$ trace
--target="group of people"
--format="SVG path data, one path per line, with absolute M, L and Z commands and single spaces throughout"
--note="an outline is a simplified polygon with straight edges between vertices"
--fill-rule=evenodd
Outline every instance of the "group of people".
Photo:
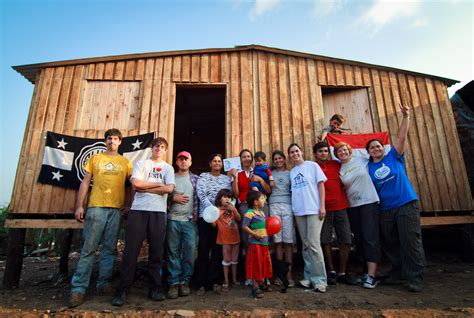
M 304 159 L 303 149 L 295 142 L 286 149 L 293 169 L 287 170 L 287 159 L 284 151 L 276 150 L 271 155 L 271 170 L 266 161 L 266 154 L 245 149 L 240 152 L 241 170 L 232 169 L 224 175 L 222 154 L 211 154 L 208 171 L 198 176 L 191 173 L 192 155 L 182 150 L 176 157 L 176 172 L 164 159 L 168 149 L 167 141 L 160 137 L 153 140 L 151 158 L 138 161 L 134 166 L 117 152 L 122 138 L 120 131 L 112 128 L 105 133 L 106 151 L 91 158 L 84 168 L 86 173 L 78 193 L 75 214 L 77 220 L 84 223 L 84 243 L 76 270 L 71 282 L 70 308 L 80 305 L 88 288 L 96 249 L 101 244 L 98 279 L 96 287 L 99 292 L 112 292 L 111 281 L 121 215 L 127 215 L 125 245 L 120 270 L 120 280 L 111 303 L 116 307 L 124 304 L 134 279 L 138 256 L 144 239 L 149 243 L 148 272 L 150 282 L 149 297 L 156 301 L 190 295 L 191 277 L 195 279 L 198 296 L 210 290 L 225 294 L 231 287 L 240 285 L 238 274 L 244 273 L 245 284 L 251 287 L 253 297 L 261 299 L 270 288 L 269 281 L 274 275 L 269 247 L 270 239 L 266 230 L 266 218 L 271 215 L 280 220 L 281 230 L 273 236 L 274 261 L 286 264 L 288 269 L 283 279 L 288 287 L 296 286 L 292 274 L 293 246 L 296 242 L 295 224 L 301 239 L 304 273 L 299 285 L 324 293 L 328 285 L 339 283 L 355 284 L 356 280 L 346 273 L 353 233 L 357 252 L 365 262 L 367 271 L 360 281 L 365 288 L 375 288 L 378 283 L 376 273 L 383 249 L 393 267 L 385 282 L 391 284 L 405 284 L 410 291 L 421 291 L 423 287 L 423 272 L 425 264 L 419 214 L 416 208 L 417 197 L 408 179 L 404 166 L 404 152 L 409 124 L 409 107 L 400 106 L 403 119 L 400 125 L 397 139 L 389 153 L 385 153 L 381 140 L 370 140 L 366 147 L 370 157 L 356 156 L 348 143 L 337 143 L 334 148 L 335 160 L 331 160 L 329 145 L 323 140 L 313 146 L 314 161 Z M 335 114 L 322 133 L 340 133 L 344 117 Z M 339 241 L 339 263 L 337 273 L 332 256 L 333 231 Z M 204 215 L 212 205 L 220 211 L 217 220 L 209 222 Z M 133 189 L 131 204 L 126 200 L 124 183 L 129 179 Z M 166 294 L 162 282 L 162 268 L 165 263 L 169 274 L 167 280 L 168 290 Z M 83 207 L 92 179 L 93 185 L 86 214 Z M 281 277 L 273 280 L 274 285 L 283 285 Z

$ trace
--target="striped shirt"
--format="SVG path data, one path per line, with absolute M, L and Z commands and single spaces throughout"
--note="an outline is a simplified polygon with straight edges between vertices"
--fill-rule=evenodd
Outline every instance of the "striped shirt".
M 266 217 L 263 211 L 257 210 L 249 209 L 245 214 L 243 218 L 242 227 L 245 226 L 249 227 L 253 231 L 258 235 L 262 236 L 262 239 L 258 239 L 252 235 L 248 235 L 248 244 L 252 244 L 269 245 L 269 241 L 266 229 Z
M 207 207 L 211 205 L 215 205 L 215 199 L 218 192 L 222 189 L 227 189 L 232 190 L 231 181 L 230 177 L 223 174 L 216 176 L 211 175 L 209 172 L 205 172 L 200 175 L 196 184 L 197 191 L 197 195 L 199 199 L 199 217 L 202 217 L 202 213 Z

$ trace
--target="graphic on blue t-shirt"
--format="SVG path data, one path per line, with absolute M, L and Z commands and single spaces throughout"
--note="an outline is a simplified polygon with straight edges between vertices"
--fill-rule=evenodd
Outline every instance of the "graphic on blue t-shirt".
M 383 163 L 382 162 L 382 166 L 379 168 L 375 170 L 374 175 L 375 179 L 381 180 L 377 183 L 380 184 L 380 185 L 391 180 L 395 178 L 395 175 L 391 175 L 391 176 L 387 178 L 387 176 L 389 176 L 391 172 L 391 170 L 388 166 Z

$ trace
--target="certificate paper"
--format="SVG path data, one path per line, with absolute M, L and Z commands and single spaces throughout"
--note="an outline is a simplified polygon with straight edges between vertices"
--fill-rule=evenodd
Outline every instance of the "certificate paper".
M 242 171 L 241 167 L 240 158 L 241 157 L 234 157 L 232 158 L 228 158 L 224 159 L 224 171 L 226 171 L 226 172 L 234 168 L 236 168 L 238 172 Z

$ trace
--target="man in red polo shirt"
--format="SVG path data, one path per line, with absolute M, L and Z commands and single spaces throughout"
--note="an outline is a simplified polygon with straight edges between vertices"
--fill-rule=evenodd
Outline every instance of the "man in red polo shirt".
M 321 233 L 321 243 L 326 261 L 328 272 L 327 278 L 328 284 L 333 285 L 337 282 L 352 285 L 354 284 L 353 280 L 345 273 L 349 256 L 350 248 L 352 241 L 350 226 L 347 211 L 349 204 L 339 176 L 339 172 L 341 164 L 338 161 L 330 160 L 328 143 L 320 142 L 313 146 L 313 153 L 315 160 L 319 165 L 326 176 L 328 180 L 324 183 L 326 192 L 325 203 L 327 213 L 323 225 Z M 339 245 L 339 270 L 337 274 L 334 268 L 332 253 L 332 241 L 333 229 L 335 229 Z

